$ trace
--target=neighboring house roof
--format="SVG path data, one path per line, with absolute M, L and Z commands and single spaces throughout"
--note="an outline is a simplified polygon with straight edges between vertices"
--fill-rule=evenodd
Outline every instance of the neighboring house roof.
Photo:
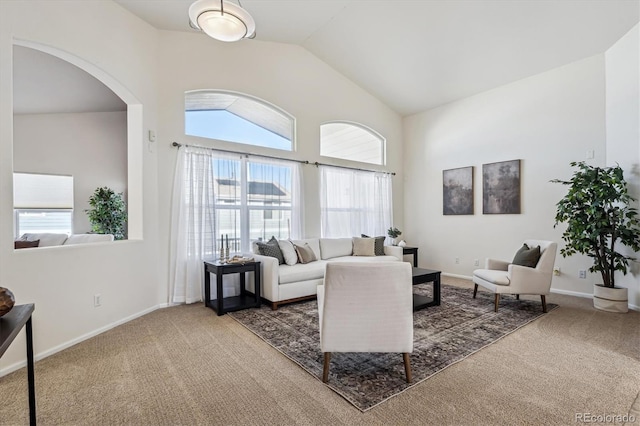
M 291 196 L 284 188 L 273 182 L 249 181 L 247 193 L 250 201 L 278 201 L 281 203 L 291 201 Z M 240 189 L 240 182 L 234 179 L 216 179 L 217 186 L 216 193 L 218 199 L 234 199 L 239 195 Z

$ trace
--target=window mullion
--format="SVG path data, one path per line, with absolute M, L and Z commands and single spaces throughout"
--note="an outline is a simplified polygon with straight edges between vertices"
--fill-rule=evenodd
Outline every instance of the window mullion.
M 241 252 L 249 252 L 250 226 L 250 221 L 248 203 L 248 167 L 247 165 L 248 161 L 246 157 L 241 160 L 241 193 L 240 212 Z

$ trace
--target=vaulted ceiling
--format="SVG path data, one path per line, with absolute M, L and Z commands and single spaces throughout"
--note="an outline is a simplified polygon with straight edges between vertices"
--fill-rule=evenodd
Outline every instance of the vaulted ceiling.
M 481 92 L 603 52 L 640 21 L 640 2 L 635 0 L 314 0 L 244 0 L 241 5 L 256 19 L 257 40 L 296 44 L 303 47 L 380 99 L 403 116 L 412 114 Z M 189 27 L 187 11 L 193 0 L 114 0 L 158 29 L 177 31 L 195 31 Z M 251 43 L 255 40 L 244 40 L 239 43 Z

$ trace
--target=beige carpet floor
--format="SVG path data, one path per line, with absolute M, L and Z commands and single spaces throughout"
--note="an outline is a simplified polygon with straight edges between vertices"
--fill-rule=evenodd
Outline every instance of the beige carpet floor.
M 590 300 L 552 294 L 548 299 L 560 307 L 433 377 L 363 414 L 331 390 L 228 316 L 218 317 L 200 304 L 162 309 L 118 327 L 36 363 L 36 383 L 39 425 L 198 425 L 202 424 L 249 425 L 327 424 L 380 425 L 419 424 L 450 425 L 536 425 L 575 424 L 576 413 L 596 415 L 622 415 L 631 411 L 640 390 L 640 312 L 613 314 L 595 311 Z M 26 371 L 22 369 L 0 379 L 0 425 L 28 424 Z M 470 282 L 444 277 L 443 282 L 471 288 Z

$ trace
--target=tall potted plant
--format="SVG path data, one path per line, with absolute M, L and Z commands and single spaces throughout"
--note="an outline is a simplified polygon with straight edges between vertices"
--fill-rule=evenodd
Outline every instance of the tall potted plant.
M 91 223 L 93 232 L 103 234 L 113 234 L 115 240 L 121 240 L 126 238 L 126 226 L 127 216 L 126 207 L 122 193 L 116 193 L 111 189 L 106 186 L 101 188 L 97 188 L 89 199 L 90 209 L 85 210 Z
M 623 171 L 619 166 L 602 168 L 588 165 L 583 162 L 572 162 L 570 166 L 578 168 L 569 181 L 553 180 L 554 183 L 560 183 L 569 187 L 567 195 L 557 203 L 556 221 L 554 227 L 560 223 L 566 223 L 567 227 L 562 236 L 567 245 L 559 252 L 565 257 L 578 253 L 592 257 L 594 262 L 588 271 L 601 273 L 602 283 L 594 285 L 594 306 L 599 309 L 612 312 L 628 312 L 627 288 L 615 287 L 615 272 L 619 271 L 626 275 L 629 267 L 629 261 L 636 259 L 616 251 L 617 243 L 626 246 L 637 252 L 640 248 L 640 226 L 637 209 L 630 206 L 634 199 L 628 193 Z

